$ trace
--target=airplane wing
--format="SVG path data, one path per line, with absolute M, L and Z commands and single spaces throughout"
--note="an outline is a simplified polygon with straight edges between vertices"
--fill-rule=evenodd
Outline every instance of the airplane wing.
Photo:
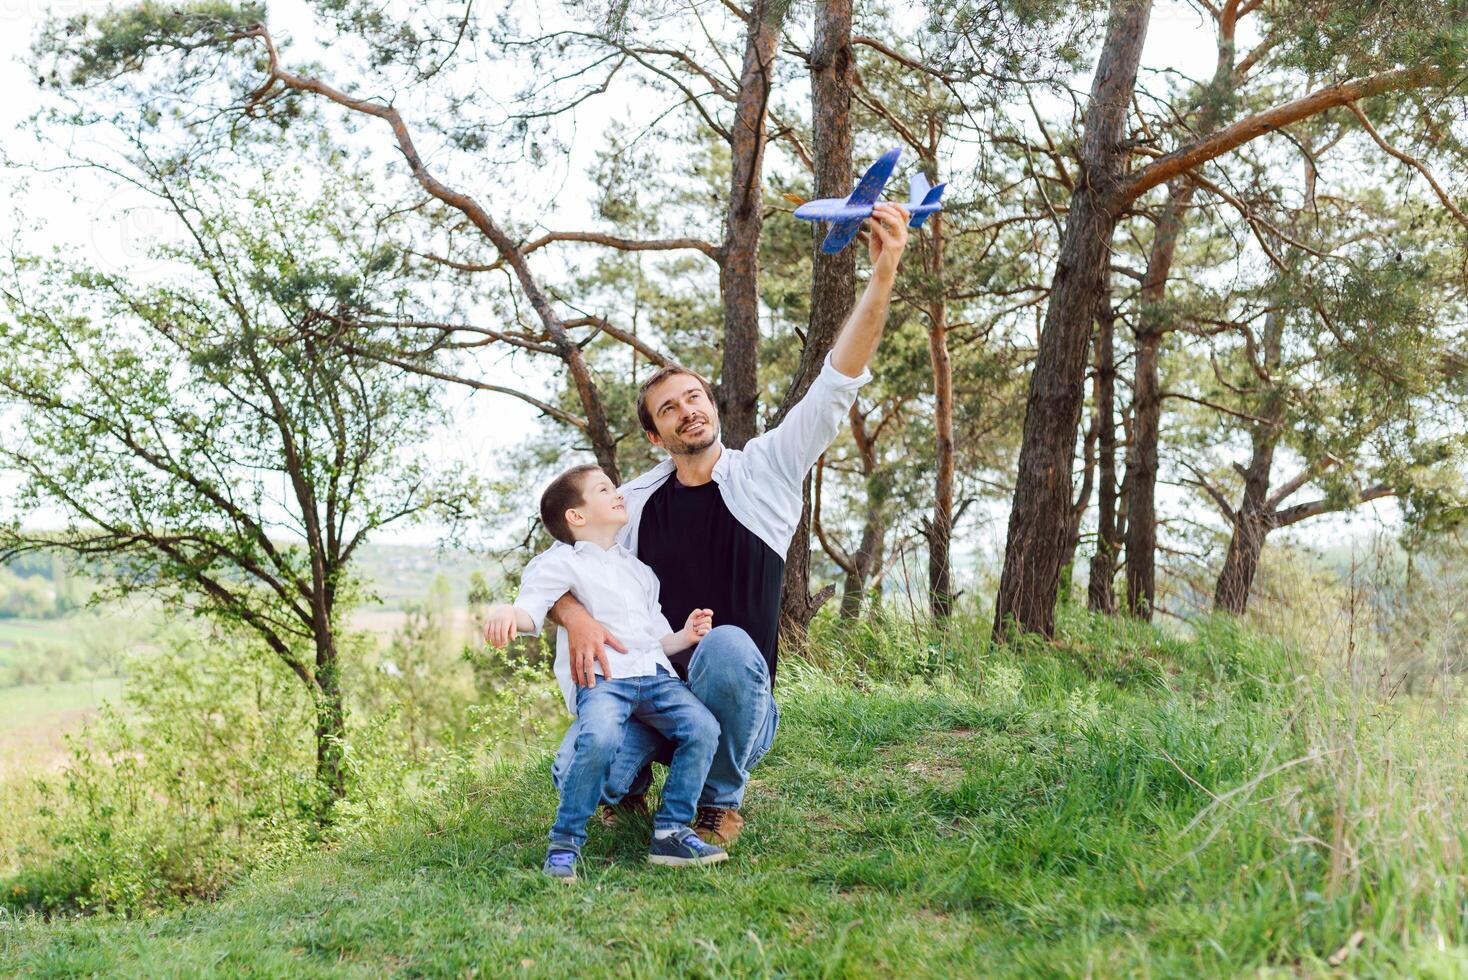
M 868 169 L 847 200 L 848 205 L 869 206 L 876 202 L 891 174 L 902 151 L 900 147 L 896 147 L 879 157 Z
M 839 252 L 849 244 L 859 231 L 865 218 L 843 221 L 832 224 L 828 233 L 821 246 L 821 250 L 827 254 L 834 254 Z

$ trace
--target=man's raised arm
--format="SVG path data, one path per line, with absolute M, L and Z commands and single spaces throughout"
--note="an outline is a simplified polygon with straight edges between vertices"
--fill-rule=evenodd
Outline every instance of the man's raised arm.
M 869 224 L 869 250 L 873 270 L 867 285 L 835 339 L 831 351 L 831 365 L 847 377 L 857 377 L 867 369 L 881 339 L 888 313 L 898 265 L 908 240 L 909 211 L 897 204 L 883 203 L 875 206 Z
M 745 453 L 783 488 L 799 493 L 800 485 L 819 457 L 829 446 L 845 421 L 858 389 L 871 377 L 866 370 L 881 339 L 890 305 L 897 267 L 908 239 L 907 211 L 899 205 L 884 203 L 874 207 L 870 226 L 871 279 L 834 340 L 827 362 L 803 398 L 792 407 L 780 424 L 746 444 Z

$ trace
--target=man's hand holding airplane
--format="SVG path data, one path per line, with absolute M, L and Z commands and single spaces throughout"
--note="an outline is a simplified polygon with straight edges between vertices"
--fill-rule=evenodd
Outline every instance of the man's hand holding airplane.
M 872 216 L 865 221 L 868 238 L 868 249 L 874 277 L 879 277 L 889 283 L 894 279 L 900 259 L 909 239 L 908 222 L 911 216 L 910 212 L 900 204 L 883 202 L 873 205 Z

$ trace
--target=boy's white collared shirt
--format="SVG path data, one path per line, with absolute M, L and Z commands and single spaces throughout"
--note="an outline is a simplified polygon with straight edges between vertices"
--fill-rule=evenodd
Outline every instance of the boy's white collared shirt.
M 847 376 L 834 367 L 828 354 L 821 370 L 806 393 L 778 426 L 750 440 L 741 451 L 724 447 L 713 468 L 712 478 L 732 516 L 784 560 L 802 515 L 804 478 L 835 438 L 856 398 L 857 390 L 872 378 L 866 369 L 857 377 Z M 616 539 L 635 556 L 642 510 L 650 497 L 675 471 L 670 458 L 620 487 L 629 520 Z M 714 619 L 717 624 L 720 610 L 714 609 Z
M 591 542 L 581 541 L 573 546 L 559 542 L 532 559 L 524 571 L 515 607 L 527 613 L 535 625 L 531 635 L 539 634 L 550 607 L 569 591 L 589 612 L 628 648 L 625 654 L 606 647 L 613 679 L 653 675 L 660 665 L 670 674 L 676 673 L 661 646 L 661 639 L 674 631 L 659 606 L 659 582 L 650 568 L 619 543 L 606 550 Z M 567 631 L 559 629 L 557 639 L 554 671 L 570 714 L 576 715 L 576 686 L 571 679 Z

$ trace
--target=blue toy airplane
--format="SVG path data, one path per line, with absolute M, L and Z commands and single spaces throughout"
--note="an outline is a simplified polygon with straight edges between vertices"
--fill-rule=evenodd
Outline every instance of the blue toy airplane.
M 863 221 L 871 216 L 873 207 L 890 177 L 902 150 L 898 147 L 890 150 L 873 163 L 848 198 L 832 198 L 803 202 L 790 195 L 786 197 L 799 205 L 794 212 L 795 217 L 805 220 L 831 222 L 831 227 L 821 246 L 823 253 L 834 254 L 845 248 L 856 235 Z M 920 171 L 910 178 L 910 201 L 906 203 L 911 215 L 908 227 L 919 228 L 930 213 L 941 211 L 940 199 L 946 184 L 930 186 L 925 176 Z

